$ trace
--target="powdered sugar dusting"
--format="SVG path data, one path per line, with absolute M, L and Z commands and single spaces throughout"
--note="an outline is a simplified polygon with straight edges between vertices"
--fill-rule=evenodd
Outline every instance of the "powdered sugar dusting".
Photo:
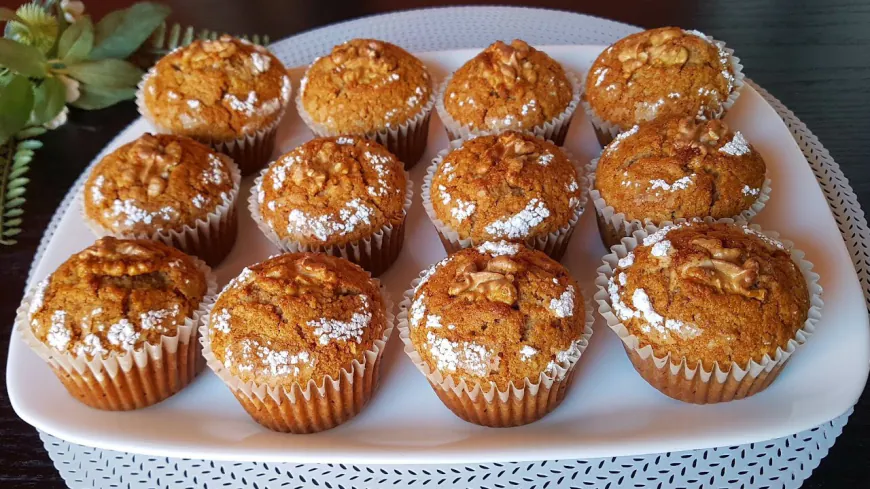
M 343 321 L 335 319 L 323 318 L 311 321 L 308 321 L 307 325 L 314 328 L 314 334 L 318 336 L 319 343 L 323 345 L 328 344 L 331 340 L 342 341 L 347 341 L 354 340 L 359 344 L 362 339 L 362 335 L 366 327 L 369 325 L 372 318 L 371 309 L 368 296 L 360 295 L 361 305 L 360 309 L 354 312 L 349 321 Z
M 529 345 L 524 345 L 519 351 L 520 357 L 522 361 L 526 362 L 530 360 L 534 356 L 538 353 L 538 350 L 533 347 Z
M 575 293 L 575 288 L 570 284 L 566 289 L 560 296 L 561 297 L 551 299 L 549 306 L 549 310 L 558 318 L 564 318 L 573 316 Z
M 99 175 L 94 181 L 90 189 L 92 199 L 95 204 L 99 204 L 103 202 L 105 198 L 102 192 L 102 187 L 105 182 L 105 178 L 103 175 Z
M 216 330 L 221 332 L 225 334 L 229 334 L 231 327 L 231 316 L 227 308 L 222 308 L 218 315 L 213 316 L 212 323 L 212 327 Z
M 47 343 L 53 348 L 59 351 L 65 351 L 71 339 L 71 332 L 66 323 L 67 316 L 65 311 L 61 310 L 56 310 L 51 317 L 51 324 L 47 336 Z
M 474 342 L 454 342 L 436 335 L 430 331 L 426 337 L 429 350 L 436 363 L 437 370 L 453 373 L 460 369 L 475 375 L 483 377 L 489 373 L 492 361 L 492 352 L 482 345 Z
M 762 232 L 747 226 L 743 226 L 743 230 L 744 234 L 756 236 L 757 237 L 767 244 L 781 250 L 785 250 L 785 247 L 783 243 L 768 236 Z
M 622 141 L 632 136 L 637 133 L 639 129 L 639 125 L 634 125 L 632 128 L 617 135 L 611 143 L 609 143 L 605 150 L 605 151 L 609 153 L 616 150 Z
M 661 189 L 669 192 L 673 192 L 686 189 L 694 183 L 695 174 L 682 177 L 670 184 L 661 179 L 655 179 L 650 181 L 650 190 Z
M 118 346 L 127 351 L 132 350 L 140 336 L 139 332 L 135 331 L 134 325 L 128 320 L 125 318 L 110 326 L 107 336 L 107 338 L 110 344 Z
M 374 211 L 359 199 L 355 198 L 347 203 L 339 212 L 338 221 L 331 215 L 311 216 L 298 209 L 293 209 L 288 216 L 288 224 L 287 229 L 289 234 L 301 234 L 307 236 L 313 236 L 322 241 L 326 241 L 335 234 L 344 235 L 352 232 L 361 224 L 372 224 L 370 219 Z
M 665 257 L 671 249 L 671 242 L 668 240 L 664 240 L 654 244 L 651 250 L 651 255 L 657 257 Z
M 485 231 L 491 235 L 497 237 L 520 238 L 528 236 L 532 229 L 549 217 L 550 213 L 543 201 L 533 198 L 523 210 L 512 216 L 492 222 L 485 227 Z
M 736 131 L 732 139 L 720 148 L 718 151 L 732 156 L 741 156 L 750 153 L 751 150 L 747 141 L 740 131 Z
M 748 185 L 745 185 L 742 190 L 743 195 L 752 196 L 758 196 L 760 193 L 760 189 L 756 188 L 753 188 Z
M 460 199 L 456 199 L 456 206 L 451 209 L 451 213 L 455 219 L 460 222 L 464 221 L 466 219 L 473 214 L 476 208 L 476 204 L 473 202 L 465 201 Z
M 481 253 L 488 253 L 493 256 L 514 256 L 519 250 L 519 244 L 502 241 L 489 241 L 478 246 L 477 250 Z

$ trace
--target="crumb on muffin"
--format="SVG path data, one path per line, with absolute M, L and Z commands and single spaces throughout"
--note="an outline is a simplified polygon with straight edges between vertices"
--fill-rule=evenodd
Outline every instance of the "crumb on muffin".
M 388 225 L 396 226 L 403 222 L 407 179 L 402 164 L 380 144 L 355 136 L 342 136 L 314 139 L 285 154 L 269 166 L 255 190 L 262 219 L 282 239 L 323 246 L 338 245 L 369 237 Z
M 158 345 L 162 336 L 175 336 L 179 327 L 196 311 L 207 292 L 207 276 L 191 257 L 162 243 L 144 240 L 121 240 L 107 236 L 71 257 L 46 279 L 37 285 L 29 311 L 30 324 L 36 338 L 58 352 L 93 358 L 141 349 L 146 345 Z
M 649 220 L 654 223 L 678 219 L 710 216 L 715 218 L 734 217 L 751 208 L 758 199 L 765 181 L 766 166 L 762 157 L 747 141 L 740 131 L 731 132 L 721 120 L 697 121 L 692 118 L 672 116 L 641 124 L 621 134 L 603 150 L 596 169 L 594 185 L 605 202 L 628 220 Z
M 458 124 L 478 130 L 532 129 L 556 118 L 568 108 L 573 96 L 573 89 L 562 66 L 546 54 L 517 39 L 508 44 L 498 40 L 461 67 L 454 73 L 445 89 L 443 102 L 445 110 Z

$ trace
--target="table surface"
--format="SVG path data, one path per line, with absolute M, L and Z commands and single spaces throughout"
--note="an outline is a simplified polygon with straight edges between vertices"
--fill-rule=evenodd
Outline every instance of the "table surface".
M 727 42 L 741 59 L 747 76 L 771 92 L 807 124 L 841 166 L 863 206 L 870 206 L 870 170 L 861 159 L 867 156 L 865 130 L 870 127 L 870 0 L 814 0 L 797 3 L 754 0 L 726 0 L 615 2 L 564 0 L 537 0 L 533 6 L 575 11 L 651 28 L 667 25 L 698 29 Z M 69 123 L 43 137 L 45 147 L 38 151 L 31 168 L 24 227 L 16 246 L 0 248 L 0 283 L 4 283 L 0 297 L 0 378 L 5 378 L 5 358 L 13 319 L 33 256 L 48 222 L 72 183 L 102 147 L 137 116 L 133 102 L 97 112 L 72 111 Z M 173 7 L 172 21 L 233 33 L 261 33 L 277 40 L 310 29 L 350 19 L 409 8 L 488 2 L 372 0 L 292 0 L 163 0 Z M 44 450 L 36 431 L 18 418 L 10 406 L 4 386 L 0 391 L 0 487 L 43 488 L 66 487 Z M 846 428 L 831 451 L 803 487 L 810 488 L 865 487 L 870 481 L 870 473 L 865 466 L 870 454 L 870 390 L 865 390 Z M 109 10 L 129 5 L 132 1 L 106 0 L 88 3 L 89 11 L 97 18 Z M 0 0 L 0 6 L 14 8 L 19 2 Z M 524 3 L 501 0 L 500 4 Z

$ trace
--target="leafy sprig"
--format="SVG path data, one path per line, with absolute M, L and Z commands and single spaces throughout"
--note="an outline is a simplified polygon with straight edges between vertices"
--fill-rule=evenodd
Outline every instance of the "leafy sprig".
M 18 241 L 14 237 L 21 233 L 21 227 L 23 211 L 22 207 L 26 200 L 24 196 L 26 187 L 29 180 L 25 175 L 28 171 L 36 149 L 42 147 L 42 142 L 33 139 L 47 130 L 38 126 L 21 132 L 5 144 L 0 147 L 0 176 L 5 184 L 0 187 L 0 244 L 11 245 Z

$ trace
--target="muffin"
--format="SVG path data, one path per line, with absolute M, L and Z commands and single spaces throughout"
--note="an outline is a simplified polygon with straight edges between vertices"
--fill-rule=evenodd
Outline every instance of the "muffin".
M 635 368 L 648 383 L 669 397 L 686 402 L 700 404 L 730 401 L 754 395 L 770 385 L 799 345 L 803 344 L 814 331 L 822 306 L 818 276 L 811 271 L 812 265 L 802 259 L 803 253 L 778 240 L 776 235 L 727 220 L 716 222 L 709 218 L 705 221 L 668 223 L 660 229 L 650 226 L 625 239 L 606 256 L 597 280 L 599 311 L 620 338 Z
M 156 63 L 143 79 L 137 97 L 138 110 L 158 131 L 187 136 L 199 140 L 232 157 L 239 165 L 243 176 L 253 173 L 267 163 L 274 147 L 277 127 L 291 98 L 291 82 L 281 61 L 263 47 L 225 35 L 216 40 L 198 40 L 167 55 Z
M 249 201 L 252 216 L 264 234 L 283 251 L 319 251 L 346 258 L 376 275 L 382 274 L 395 260 L 402 248 L 406 215 L 411 202 L 411 182 L 398 159 L 378 143 L 359 137 L 342 136 L 314 139 L 287 153 L 274 162 L 256 179 Z
M 690 117 L 671 116 L 638 125 L 620 135 L 604 149 L 597 163 L 591 194 L 602 238 L 607 247 L 619 243 L 620 239 L 643 227 L 644 223 L 659 224 L 677 219 L 703 218 L 707 216 L 747 221 L 753 218 L 764 206 L 769 197 L 770 188 L 764 160 L 739 131 L 731 132 L 721 120 L 697 121 Z
M 393 318 L 388 300 L 381 292 L 377 283 L 361 268 L 341 258 L 317 253 L 291 253 L 277 256 L 243 270 L 221 293 L 200 329 L 206 363 L 226 384 L 254 420 L 271 430 L 296 433 L 311 433 L 333 428 L 358 414 L 371 397 L 378 384 L 381 355 L 392 330 Z
M 425 151 L 431 110 L 434 104 L 433 83 L 430 75 L 421 61 L 398 46 L 383 41 L 368 39 L 353 39 L 333 48 L 330 54 L 317 59 L 310 65 L 301 81 L 296 101 L 297 109 L 304 122 L 316 136 L 354 135 L 377 141 L 398 157 L 408 170 L 415 165 Z
M 575 161 L 566 152 L 550 142 L 528 134 L 509 131 L 496 135 L 487 135 L 464 141 L 451 143 L 451 149 L 440 152 L 428 170 L 422 189 L 424 209 L 435 226 L 448 253 L 491 240 L 504 240 L 524 242 L 531 247 L 545 252 L 557 260 L 563 255 L 583 208 L 585 197 L 586 181 Z
M 458 416 L 471 423 L 494 427 L 517 426 L 533 422 L 549 413 L 561 403 L 575 371 L 576 363 L 591 337 L 592 313 L 584 303 L 580 287 L 564 267 L 541 252 L 517 243 L 498 241 L 459 251 L 422 273 L 405 294 L 399 318 L 400 337 L 405 345 L 405 351 L 430 383 L 442 402 Z
M 191 382 L 198 370 L 199 346 L 196 340 L 198 319 L 214 299 L 216 285 L 209 269 L 204 263 L 160 242 L 144 240 L 127 240 L 105 237 L 71 257 L 27 294 L 18 310 L 16 328 L 26 344 L 50 366 L 72 397 L 91 407 L 114 411 L 138 409 L 158 403 L 179 391 Z
M 584 106 L 602 146 L 608 143 L 619 133 L 643 122 L 666 116 L 690 116 L 702 119 L 714 119 L 723 117 L 726 110 L 733 105 L 743 84 L 742 67 L 732 51 L 722 43 L 696 31 L 687 31 L 674 27 L 666 27 L 636 33 L 620 40 L 601 53 L 590 68 L 585 81 Z
M 148 133 L 110 153 L 94 166 L 82 190 L 82 218 L 96 235 L 158 240 L 201 258 L 211 265 L 219 264 L 231 250 L 236 240 L 237 228 L 236 204 L 240 182 L 239 170 L 231 159 L 190 138 L 166 134 L 154 135 Z
M 527 132 L 562 145 L 580 97 L 580 85 L 575 76 L 546 54 L 517 39 L 508 44 L 498 41 L 488 47 L 457 70 L 441 85 L 436 103 L 437 110 L 450 139 L 454 140 L 480 134 L 512 130 Z

